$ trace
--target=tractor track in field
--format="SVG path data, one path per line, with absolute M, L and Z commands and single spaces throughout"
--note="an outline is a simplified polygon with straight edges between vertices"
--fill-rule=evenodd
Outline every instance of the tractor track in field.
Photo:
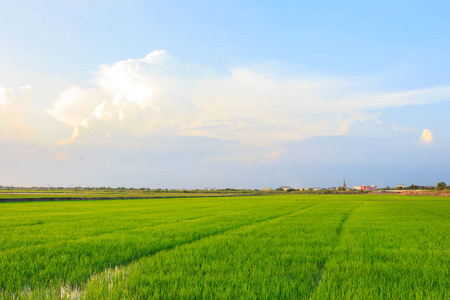
M 346 223 L 350 216 L 353 212 L 364 204 L 364 202 L 361 202 L 361 203 L 348 211 L 348 212 L 344 213 L 344 214 L 337 228 L 336 229 L 336 235 L 334 239 L 332 240 L 330 253 L 332 254 L 332 253 L 339 243 L 341 239 L 343 226 Z M 312 297 L 314 297 L 316 292 L 317 292 L 324 277 L 326 270 L 326 265 L 329 260 L 331 255 L 326 257 L 326 259 L 319 264 L 319 269 L 317 273 L 317 276 L 312 275 L 312 280 L 314 284 L 314 288 L 312 292 L 311 293 Z
M 178 247 L 181 247 L 196 243 L 208 238 L 211 238 L 230 231 L 239 229 L 250 226 L 288 217 L 294 215 L 298 213 L 302 213 L 307 210 L 314 207 L 328 203 L 328 202 L 315 203 L 301 208 L 297 210 L 264 218 L 261 219 L 254 222 L 249 223 L 222 229 L 206 234 L 197 236 L 191 240 L 181 243 L 175 243 L 166 247 L 161 248 L 148 255 L 139 258 L 131 261 L 127 263 L 115 265 L 100 272 L 91 276 L 83 285 L 85 287 L 94 279 L 98 278 L 102 273 L 106 273 L 113 269 L 117 272 L 117 271 L 127 267 L 134 263 L 136 263 L 140 260 L 148 258 L 162 252 L 166 251 L 170 251 Z M 69 294 L 73 294 L 73 291 L 68 290 L 67 293 Z M 83 293 L 83 290 L 78 290 L 77 293 Z
M 179 247 L 191 244 L 207 238 L 222 234 L 229 231 L 239 229 L 245 227 L 254 225 L 290 216 L 308 209 L 323 203 L 318 203 L 307 206 L 295 211 L 281 214 L 264 218 L 251 223 L 244 224 L 227 228 L 213 232 L 213 233 L 198 237 L 186 242 L 167 247 L 166 248 L 162 248 L 149 256 L 155 255 L 156 253 L 170 250 L 176 247 Z M 148 257 L 147 255 L 142 258 Z M 252 210 L 251 208 L 247 210 Z M 246 210 L 241 210 L 244 211 Z
M 83 239 L 96 238 L 109 235 L 118 232 L 135 231 L 164 225 L 168 225 L 173 224 L 184 221 L 189 221 L 205 217 L 205 215 L 198 217 L 192 217 L 173 221 L 173 222 L 162 223 L 158 223 L 153 225 L 139 227 L 129 228 L 125 228 L 121 229 L 119 228 L 97 234 L 92 235 L 83 237 L 70 238 L 56 242 L 56 244 L 59 244 L 68 242 L 72 242 Z M 13 250 L 20 247 L 37 247 L 45 245 L 53 242 L 50 241 L 46 242 L 32 244 L 25 246 L 17 246 L 8 248 L 2 250 L 5 251 Z M 44 224 L 46 222 L 35 222 L 28 224 L 22 224 L 14 226 L 15 227 L 31 226 Z M 166 210 L 162 211 L 159 211 L 145 214 L 148 215 L 157 215 L 157 214 L 169 212 L 171 210 Z M 195 209 L 195 211 L 206 209 L 212 207 L 203 207 L 201 208 Z M 9 226 L 1 226 L 0 228 L 7 227 Z M 210 216 L 215 216 L 213 215 L 207 215 Z
M 29 223 L 20 224 L 14 225 L 6 225 L 0 226 L 0 230 L 2 228 L 18 228 L 28 226 L 33 226 L 38 225 L 49 224 L 52 222 L 47 222 L 40 220 L 42 221 L 37 221 Z M 155 215 L 163 213 L 172 212 L 175 210 L 162 210 L 160 211 L 153 211 L 145 213 L 141 214 L 147 216 L 151 215 Z M 214 208 L 216 206 L 206 206 L 204 207 L 199 207 L 192 210 L 195 211 L 199 211 L 201 210 L 210 208 Z M 101 220 L 111 218 L 109 217 L 105 218 L 97 218 L 97 220 Z M 107 234 L 111 232 L 112 231 L 108 232 L 103 233 Z M 184 209 L 183 207 L 183 209 L 179 209 L 180 211 Z M 58 217 L 61 214 L 57 214 Z M 120 231 L 120 229 L 117 230 Z
M 171 245 L 167 247 L 159 249 L 153 253 L 146 256 L 141 257 L 128 263 L 129 264 L 137 260 L 150 256 L 152 256 L 159 252 L 164 251 L 170 250 L 176 247 L 184 246 L 201 240 L 207 238 L 217 235 L 222 234 L 229 231 L 265 222 L 290 216 L 308 209 L 321 204 L 325 204 L 326 202 L 322 203 L 318 203 L 307 206 L 295 211 L 268 217 L 254 222 L 236 226 L 231 227 L 216 231 L 210 234 L 203 235 L 186 242 L 177 244 Z M 240 212 L 253 210 L 258 208 L 251 208 L 252 209 L 247 209 L 236 211 L 229 213 L 224 213 L 223 215 L 236 213 Z M 259 208 L 270 205 L 263 205 L 265 206 L 257 207 Z M 216 215 L 222 215 L 221 213 Z
M 333 245 L 333 248 L 336 247 L 340 240 L 342 234 L 342 230 L 344 225 L 349 218 L 350 216 L 353 212 L 364 204 L 364 202 L 361 202 L 361 203 L 346 213 L 344 215 L 337 229 L 336 228 L 336 233 L 337 237 L 336 238 Z
M 112 235 L 118 232 L 128 232 L 139 231 L 144 229 L 148 229 L 156 227 L 161 226 L 171 225 L 184 222 L 189 222 L 205 218 L 214 217 L 223 215 L 232 214 L 238 213 L 246 211 L 255 210 L 265 207 L 270 206 L 270 204 L 238 210 L 226 212 L 221 212 L 213 214 L 204 215 L 198 216 L 182 219 L 176 220 L 172 222 L 162 223 L 147 226 L 125 229 L 115 229 L 111 231 L 85 237 L 72 238 L 60 241 L 51 245 L 57 244 L 72 243 L 83 239 L 87 240 L 92 239 L 102 238 L 109 235 Z M 21 247 L 23 248 L 42 247 L 53 242 L 49 241 L 48 242 L 33 244 L 25 246 L 17 246 L 2 250 L 2 251 L 9 252 Z M 156 212 L 155 214 L 167 212 L 166 210 L 161 212 Z M 207 208 L 202 208 L 198 210 L 206 209 Z M 228 207 L 232 207 L 231 205 Z

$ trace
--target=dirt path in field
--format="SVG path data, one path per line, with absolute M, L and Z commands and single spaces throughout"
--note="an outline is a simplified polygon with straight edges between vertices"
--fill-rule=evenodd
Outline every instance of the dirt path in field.
M 261 205 L 261 206 L 237 210 L 230 212 L 220 212 L 214 213 L 207 215 L 203 215 L 177 220 L 172 222 L 162 223 L 140 227 L 125 229 L 114 229 L 113 231 L 105 232 L 100 234 L 94 235 L 87 237 L 69 238 L 62 241 L 56 243 L 52 243 L 51 241 L 34 244 L 32 244 L 25 246 L 31 249 L 37 246 L 46 245 L 44 244 L 51 243 L 57 245 L 69 242 L 76 242 L 77 240 L 98 239 L 109 235 L 113 235 L 119 231 L 124 232 L 131 232 L 136 231 L 169 225 L 179 223 L 183 223 L 190 222 L 211 217 L 230 214 L 238 213 L 246 211 L 256 210 L 271 205 Z M 20 247 L 25 248 L 21 245 L 17 245 L 19 246 L 9 248 L 3 251 L 8 251 L 13 250 Z M 26 224 L 22 226 L 36 225 L 43 224 L 40 222 L 36 222 L 36 224 Z M 168 211 L 159 211 L 151 214 L 155 214 L 167 212 Z M 199 210 L 206 209 L 210 207 L 196 209 Z
M 264 218 L 254 222 L 222 229 L 206 235 L 195 238 L 192 240 L 179 244 L 175 244 L 158 250 L 154 253 L 148 256 L 145 256 L 126 264 L 114 266 L 92 276 L 84 285 L 85 288 L 90 282 L 98 280 L 110 280 L 122 276 L 126 277 L 128 274 L 128 268 L 131 264 L 136 263 L 141 260 L 155 255 L 160 252 L 173 250 L 176 247 L 180 247 L 185 246 L 199 242 L 205 239 L 213 237 L 233 230 L 237 230 L 246 227 L 288 217 L 305 211 L 317 206 L 325 204 L 329 202 L 319 202 L 301 208 L 297 210 Z M 61 293 L 62 297 L 65 296 L 70 298 L 75 296 L 75 299 L 79 299 L 84 293 L 84 288 L 71 289 L 70 287 L 61 287 Z M 242 211 L 251 210 L 255 209 L 255 208 L 242 210 Z M 239 212 L 239 211 L 229 213 L 231 214 Z
M 333 252 L 339 243 L 341 239 L 343 226 L 346 223 L 350 216 L 353 212 L 364 204 L 364 202 L 361 202 L 360 204 L 351 209 L 346 213 L 343 216 L 337 228 L 336 229 L 336 235 L 331 244 L 330 256 L 327 256 L 325 261 L 323 261 L 319 268 L 318 276 L 314 278 L 313 276 L 313 280 L 315 283 L 315 287 L 313 291 L 312 292 L 312 297 L 314 297 L 316 293 L 319 288 L 321 283 L 324 278 L 326 271 L 326 265 L 332 255 Z

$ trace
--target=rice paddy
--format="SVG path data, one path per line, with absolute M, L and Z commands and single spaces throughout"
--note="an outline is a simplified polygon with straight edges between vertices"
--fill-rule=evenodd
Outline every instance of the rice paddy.
M 341 299 L 450 299 L 450 198 L 373 195 L 273 195 L 267 196 L 167 199 L 8 203 L 0 203 L 0 299 L 104 299 Z

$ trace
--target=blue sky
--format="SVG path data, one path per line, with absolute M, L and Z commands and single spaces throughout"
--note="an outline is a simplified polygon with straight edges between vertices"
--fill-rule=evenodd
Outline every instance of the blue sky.
M 450 181 L 450 166 L 445 156 L 450 150 L 450 129 L 447 116 L 450 109 L 450 54 L 449 21 L 445 14 L 450 8 L 447 1 L 375 1 L 368 3 L 357 1 L 286 1 L 282 3 L 261 1 L 123 1 L 3 1 L 0 5 L 0 144 L 2 151 L 0 185 L 89 185 L 200 188 L 206 186 L 259 188 L 263 186 L 337 186 L 344 176 L 350 185 L 375 184 L 381 186 L 403 184 L 435 184 L 439 181 Z

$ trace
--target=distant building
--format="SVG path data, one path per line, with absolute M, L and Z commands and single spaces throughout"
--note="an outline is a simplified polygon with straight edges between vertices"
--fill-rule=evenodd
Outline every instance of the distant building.
M 398 184 L 397 187 L 398 188 L 404 189 L 405 188 L 404 184 Z
M 336 190 L 343 191 L 347 191 L 351 189 L 347 187 L 346 182 L 344 177 L 343 180 L 342 186 L 335 188 Z
M 373 185 L 362 185 L 360 186 L 355 186 L 352 188 L 356 190 L 369 191 L 374 191 L 378 190 L 377 186 Z
M 218 189 L 211 187 L 210 187 L 205 187 L 204 190 L 209 191 L 214 191 Z
M 262 191 L 271 191 L 271 187 L 264 187 L 263 186 Z
M 286 191 L 290 189 L 293 189 L 289 186 L 282 186 L 277 189 L 280 190 L 280 189 Z

